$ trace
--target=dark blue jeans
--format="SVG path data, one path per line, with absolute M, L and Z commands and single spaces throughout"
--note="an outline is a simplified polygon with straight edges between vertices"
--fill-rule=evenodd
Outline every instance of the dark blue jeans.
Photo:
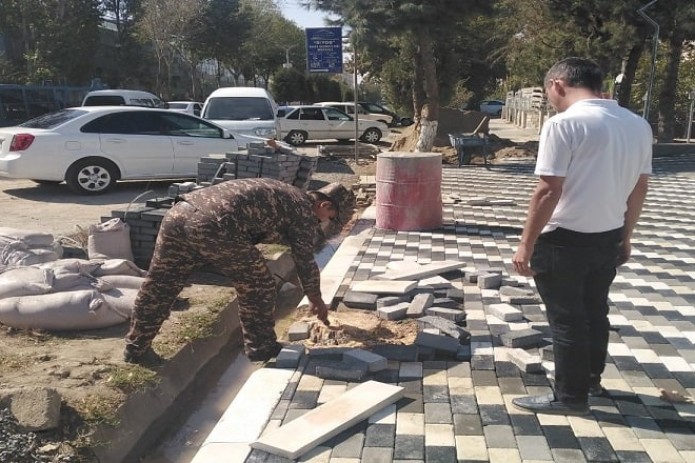
M 621 229 L 600 233 L 581 233 L 560 228 L 551 232 L 542 234 L 537 241 L 530 267 L 537 272 L 534 278 L 539 293 L 546 307 L 546 311 L 553 337 L 553 347 L 555 362 L 555 399 L 568 403 L 587 403 L 591 377 L 599 378 L 605 367 L 609 331 L 608 310 L 608 298 L 609 288 L 615 277 L 619 245 L 622 233 Z

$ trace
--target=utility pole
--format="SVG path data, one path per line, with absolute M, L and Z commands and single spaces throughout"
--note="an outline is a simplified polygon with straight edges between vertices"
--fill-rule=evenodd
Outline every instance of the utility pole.
M 357 48 L 355 39 L 353 34 L 352 46 L 353 44 L 353 73 L 354 95 L 354 120 L 355 124 L 354 129 L 355 135 L 354 148 L 355 164 L 357 165 L 359 162 L 359 138 L 358 93 L 358 83 L 357 60 Z

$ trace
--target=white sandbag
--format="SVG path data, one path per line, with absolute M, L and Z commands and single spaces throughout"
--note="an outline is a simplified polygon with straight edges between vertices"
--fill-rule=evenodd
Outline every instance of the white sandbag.
M 61 255 L 52 247 L 40 247 L 36 248 L 31 248 L 25 251 L 23 251 L 21 256 L 16 256 L 13 260 L 12 264 L 16 266 L 26 266 L 39 264 L 58 260 Z
M 0 323 L 22 329 L 69 330 L 77 330 L 103 328 L 126 322 L 127 318 L 111 308 L 98 291 L 94 290 L 78 290 L 58 293 L 31 296 L 7 298 L 0 301 Z
M 88 233 L 88 248 L 87 250 L 89 259 L 124 259 L 130 261 L 134 260 L 131 244 L 130 235 L 130 226 L 119 218 L 115 218 L 96 225 L 90 225 Z
M 0 299 L 23 296 L 44 294 L 50 292 L 53 286 L 53 272 L 49 269 L 43 269 L 35 266 L 14 268 L 0 274 Z
M 95 276 L 100 277 L 107 275 L 120 275 L 143 276 L 147 273 L 129 260 L 117 259 L 109 259 L 102 262 L 97 269 L 96 269 L 91 273 Z
M 130 318 L 138 292 L 138 289 L 119 288 L 115 288 L 110 290 L 100 292 L 104 300 L 112 309 L 123 317 Z
M 27 245 L 28 248 L 39 247 L 48 247 L 52 245 L 54 241 L 54 237 L 52 234 L 34 231 L 16 229 L 5 227 L 0 227 L 0 244 L 4 244 L 16 241 L 20 241 Z
M 130 289 L 139 290 L 145 278 L 137 276 L 123 275 L 105 275 L 99 277 L 99 280 L 108 283 L 112 288 Z
M 54 274 L 58 276 L 64 273 L 71 274 L 79 273 L 80 274 L 93 274 L 96 270 L 100 268 L 104 261 L 102 260 L 96 260 L 92 261 L 84 259 L 71 258 L 69 259 L 61 259 L 57 261 L 40 264 L 40 268 L 47 268 L 53 270 Z

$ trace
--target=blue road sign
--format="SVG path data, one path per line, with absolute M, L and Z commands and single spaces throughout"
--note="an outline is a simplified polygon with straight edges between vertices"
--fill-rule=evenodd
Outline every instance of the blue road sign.
M 307 64 L 307 71 L 313 73 L 342 73 L 343 68 L 342 49 L 342 27 L 325 27 L 323 28 L 306 28 Z

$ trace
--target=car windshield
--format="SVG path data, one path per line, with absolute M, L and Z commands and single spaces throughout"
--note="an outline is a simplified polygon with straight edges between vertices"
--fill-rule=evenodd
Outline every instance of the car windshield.
M 212 98 L 209 100 L 205 110 L 204 118 L 214 120 L 235 120 L 239 121 L 246 120 L 274 120 L 273 108 L 268 100 L 264 98 L 244 97 L 220 97 L 218 98 Z
M 114 95 L 95 95 L 87 97 L 87 98 L 82 106 L 110 106 L 125 105 L 125 100 L 122 96 Z
M 19 125 L 20 127 L 44 129 L 51 129 L 80 116 L 87 114 L 87 111 L 76 109 L 65 109 L 55 112 L 46 114 L 30 120 Z

